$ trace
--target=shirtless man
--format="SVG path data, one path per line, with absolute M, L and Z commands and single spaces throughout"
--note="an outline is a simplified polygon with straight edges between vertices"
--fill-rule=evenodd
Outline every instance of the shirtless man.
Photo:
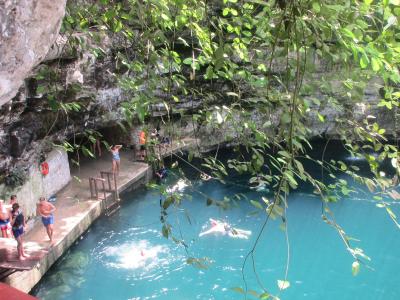
M 40 197 L 39 201 L 40 201 L 37 205 L 37 214 L 41 216 L 42 218 L 42 222 L 45 227 L 50 240 L 51 245 L 53 241 L 53 239 L 52 241 L 54 218 L 53 213 L 56 209 L 54 205 L 48 202 L 45 198 L 46 197 Z
M 9 231 L 11 227 L 10 224 L 10 220 L 11 212 L 5 205 L 3 200 L 0 200 L 0 227 L 3 239 L 4 238 L 9 238 Z

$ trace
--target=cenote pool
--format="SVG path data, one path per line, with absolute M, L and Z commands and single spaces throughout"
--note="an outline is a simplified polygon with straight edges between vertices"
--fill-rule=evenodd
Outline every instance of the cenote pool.
M 244 299 L 243 295 L 233 290 L 236 286 L 245 288 L 241 269 L 245 257 L 251 248 L 265 218 L 264 214 L 253 215 L 255 208 L 246 201 L 240 201 L 239 205 L 228 210 L 223 210 L 215 206 L 207 206 L 203 193 L 214 199 L 221 199 L 242 193 L 250 200 L 270 195 L 266 191 L 258 192 L 245 187 L 247 180 L 241 177 L 234 177 L 225 185 L 213 180 L 204 182 L 192 171 L 188 170 L 187 175 L 193 180 L 192 185 L 183 188 L 185 200 L 180 208 L 170 210 L 169 221 L 172 225 L 174 235 L 186 242 L 187 249 L 163 237 L 161 233 L 159 195 L 154 191 L 143 189 L 126 195 L 121 209 L 111 217 L 103 217 L 96 221 L 90 229 L 50 270 L 32 292 L 41 299 L 141 299 Z M 290 195 L 287 216 L 288 235 L 290 243 L 290 258 L 288 278 L 291 287 L 279 293 L 277 280 L 284 280 L 287 255 L 286 234 L 279 228 L 280 220 L 270 221 L 255 251 L 255 266 L 259 277 L 268 290 L 282 299 L 400 299 L 400 289 L 398 275 L 400 264 L 400 232 L 384 210 L 376 207 L 376 203 L 366 189 L 359 190 L 337 203 L 329 205 L 335 214 L 336 221 L 343 227 L 347 234 L 359 240 L 352 242 L 354 247 L 362 248 L 371 259 L 370 269 L 362 266 L 358 275 L 352 276 L 351 267 L 353 260 L 336 231 L 321 220 L 321 201 L 306 187 L 301 187 Z M 235 227 L 251 232 L 248 239 L 232 238 L 227 235 L 210 234 L 199 237 L 199 233 L 210 228 L 210 218 L 223 220 Z M 261 292 L 250 262 L 243 270 L 249 289 Z M 206 269 L 187 264 L 188 257 L 202 258 L 207 257 L 209 261 Z M 171 174 L 167 181 L 172 187 L 179 179 Z M 331 146 L 329 156 L 339 152 Z M 392 205 L 395 214 L 399 213 L 398 206 Z M 353 161 L 355 165 L 363 161 Z M 248 299 L 256 299 L 249 294 Z

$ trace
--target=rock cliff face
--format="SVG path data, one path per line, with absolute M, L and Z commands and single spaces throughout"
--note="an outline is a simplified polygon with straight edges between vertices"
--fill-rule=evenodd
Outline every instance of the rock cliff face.
M 23 83 L 24 79 L 28 76 L 33 68 L 42 61 L 57 38 L 65 11 L 66 0 L 2 0 L 0 3 L 0 22 L 1 26 L 0 35 L 0 103 L 1 106 L 17 94 L 19 88 Z

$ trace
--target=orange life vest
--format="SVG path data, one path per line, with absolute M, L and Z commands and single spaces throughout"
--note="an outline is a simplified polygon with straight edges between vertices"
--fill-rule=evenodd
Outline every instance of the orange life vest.
M 146 135 L 144 131 L 140 131 L 139 138 L 139 143 L 140 145 L 144 145 L 146 142 Z
M 41 162 L 40 168 L 42 175 L 46 176 L 49 172 L 49 166 L 47 162 L 43 162 L 42 164 Z

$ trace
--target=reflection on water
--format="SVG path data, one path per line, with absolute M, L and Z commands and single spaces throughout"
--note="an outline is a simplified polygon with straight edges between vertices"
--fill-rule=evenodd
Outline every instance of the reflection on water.
M 183 192 L 185 188 L 189 185 L 189 184 L 190 183 L 183 179 L 179 179 L 176 184 L 166 190 L 169 193 L 179 192 Z

